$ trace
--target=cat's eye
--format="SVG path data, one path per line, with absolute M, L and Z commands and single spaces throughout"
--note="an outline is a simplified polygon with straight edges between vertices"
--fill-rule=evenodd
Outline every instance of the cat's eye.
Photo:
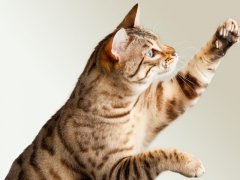
M 151 50 L 148 50 L 145 54 L 147 57 L 152 58 L 155 56 L 154 50 L 153 49 L 149 49 Z

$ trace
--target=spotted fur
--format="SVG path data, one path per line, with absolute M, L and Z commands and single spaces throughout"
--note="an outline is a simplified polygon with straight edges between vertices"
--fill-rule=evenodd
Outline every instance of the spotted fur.
M 44 126 L 34 140 L 14 162 L 5 180 L 45 180 L 49 179 L 56 180 L 73 180 L 77 179 L 84 180 L 137 180 L 142 179 L 151 180 L 156 178 L 161 173 L 165 171 L 173 171 L 188 177 L 197 177 L 204 173 L 204 169 L 200 161 L 192 155 L 173 149 L 160 149 L 148 151 L 143 151 L 156 135 L 187 110 L 190 106 L 194 105 L 210 82 L 220 61 L 219 60 L 233 44 L 239 41 L 239 28 L 236 22 L 230 19 L 218 28 L 212 39 L 194 56 L 186 67 L 170 80 L 161 79 L 175 70 L 178 59 L 175 49 L 162 43 L 156 35 L 140 27 L 136 17 L 138 13 L 136 4 L 116 30 L 101 41 L 92 54 L 74 90 L 66 103 Z

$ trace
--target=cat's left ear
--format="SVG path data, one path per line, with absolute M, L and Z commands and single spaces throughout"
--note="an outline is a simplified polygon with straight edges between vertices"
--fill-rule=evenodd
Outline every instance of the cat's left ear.
M 119 25 L 117 28 L 118 29 L 123 28 L 127 29 L 125 28 L 131 28 L 135 27 L 140 26 L 140 10 L 138 4 L 136 4 L 128 13 L 124 19 Z

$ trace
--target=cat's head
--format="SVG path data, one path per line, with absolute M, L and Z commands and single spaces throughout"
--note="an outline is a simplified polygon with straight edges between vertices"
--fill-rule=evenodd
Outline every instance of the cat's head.
M 100 56 L 100 66 L 107 71 L 112 72 L 121 76 L 126 80 L 130 82 L 139 83 L 151 83 L 153 80 L 158 79 L 174 71 L 178 60 L 178 58 L 174 48 L 168 46 L 163 44 L 156 35 L 140 27 L 139 22 L 139 10 L 138 5 L 135 5 L 126 16 L 117 28 L 115 32 L 110 35 L 105 43 L 104 47 L 103 52 Z

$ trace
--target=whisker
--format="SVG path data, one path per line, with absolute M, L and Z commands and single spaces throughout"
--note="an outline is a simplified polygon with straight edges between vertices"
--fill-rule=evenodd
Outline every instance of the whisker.
M 177 76 L 184 81 L 187 85 L 187 86 L 193 90 L 196 90 L 191 86 L 188 84 L 190 83 L 194 85 L 196 84 L 194 83 L 188 79 L 185 78 L 180 74 L 178 72 Z

